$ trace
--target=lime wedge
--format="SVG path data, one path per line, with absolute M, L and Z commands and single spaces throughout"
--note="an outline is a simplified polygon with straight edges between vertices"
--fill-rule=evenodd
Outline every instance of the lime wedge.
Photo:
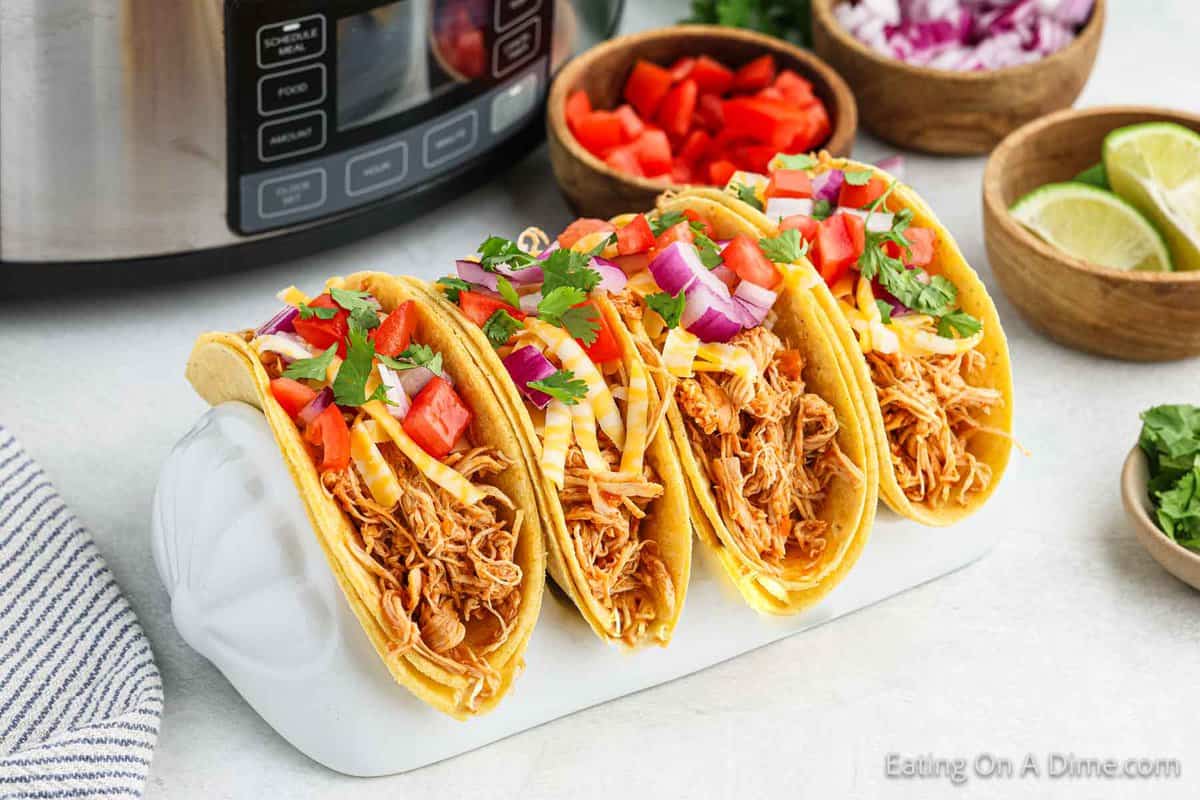
M 1029 229 L 1043 239 L 1074 257 L 1103 266 L 1121 270 L 1167 271 L 1171 269 L 1170 255 L 1163 238 L 1148 220 L 1131 205 L 1114 194 L 1086 184 L 1071 182 L 1045 185 L 1021 198 L 1012 208 L 1013 215 Z
M 1176 268 L 1182 270 L 1200 270 L 1200 135 L 1175 123 L 1145 123 L 1114 130 L 1104 140 L 1103 159 L 1111 188 L 1156 223 L 1166 237 Z

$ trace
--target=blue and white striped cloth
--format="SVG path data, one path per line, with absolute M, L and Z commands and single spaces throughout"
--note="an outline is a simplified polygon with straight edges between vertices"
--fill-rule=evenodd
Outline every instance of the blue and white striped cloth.
M 147 638 L 86 529 L 65 506 L 44 473 L 4 427 L 0 425 L 0 799 L 141 797 L 157 738 L 163 700 L 161 680 Z

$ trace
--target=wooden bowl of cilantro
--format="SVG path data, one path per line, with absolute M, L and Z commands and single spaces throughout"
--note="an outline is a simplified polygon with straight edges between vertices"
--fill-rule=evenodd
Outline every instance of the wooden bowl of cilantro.
M 1172 575 L 1200 590 L 1200 406 L 1184 405 L 1165 405 L 1152 408 L 1142 414 L 1143 428 L 1138 443 L 1127 458 L 1122 476 L 1122 493 L 1125 507 L 1133 522 L 1136 536 L 1153 558 Z

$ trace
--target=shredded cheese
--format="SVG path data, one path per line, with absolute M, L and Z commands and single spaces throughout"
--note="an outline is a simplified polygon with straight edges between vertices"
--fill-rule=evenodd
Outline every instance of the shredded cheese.
M 695 369 L 702 371 L 725 371 L 735 375 L 752 384 L 759 377 L 757 365 L 749 351 L 733 345 L 718 343 L 700 343 L 697 354 L 700 363 L 695 364 Z
M 287 305 L 298 308 L 302 304 L 308 304 L 310 300 L 309 296 L 293 285 L 278 292 L 276 296 L 280 301 Z
M 627 280 L 626 288 L 638 295 L 642 297 L 661 291 L 652 274 L 647 270 L 642 270 Z
M 601 455 L 595 429 L 596 423 L 590 405 L 580 402 L 570 406 L 575 440 L 579 445 L 588 468 L 596 472 L 603 472 L 608 470 L 608 464 Z
M 556 399 L 552 399 L 546 409 L 544 432 L 542 440 L 542 451 L 539 462 L 545 476 L 555 485 L 561 489 L 565 482 L 564 474 L 567 449 L 571 443 L 572 423 L 572 414 L 568 406 Z
M 367 420 L 361 420 L 352 427 L 350 433 L 350 454 L 358 471 L 366 483 L 367 487 L 375 501 L 385 508 L 391 508 L 399 502 L 402 490 L 393 470 L 375 444 L 379 438 L 386 439 L 375 422 Z
M 648 437 L 649 397 L 648 380 L 646 371 L 641 361 L 636 359 L 630 362 L 626 419 L 626 440 L 619 469 L 622 474 L 641 475 L 644 464 L 644 453 Z
M 362 407 L 421 473 L 434 483 L 446 490 L 459 502 L 473 506 L 484 498 L 485 494 L 464 476 L 450 467 L 433 458 L 411 439 L 400 424 L 379 400 L 371 400 Z
M 693 364 L 700 346 L 700 340 L 693 334 L 681 328 L 677 327 L 671 329 L 664 344 L 662 355 L 664 366 L 671 375 L 682 378 L 693 376 Z
M 531 317 L 525 320 L 526 327 L 539 338 L 558 359 L 562 366 L 587 385 L 587 398 L 600 427 L 618 449 L 624 448 L 625 433 L 619 410 L 603 377 L 594 363 L 576 340 L 563 330 Z

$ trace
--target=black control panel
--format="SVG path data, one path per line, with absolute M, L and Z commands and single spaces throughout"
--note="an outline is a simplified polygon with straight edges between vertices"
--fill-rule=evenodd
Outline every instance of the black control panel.
M 520 130 L 540 107 L 548 85 L 554 0 L 345 0 L 331 3 L 312 0 L 231 0 L 227 5 L 227 49 L 229 116 L 229 225 L 247 236 L 294 225 L 356 208 L 402 192 L 418 191 L 422 184 L 462 167 Z

